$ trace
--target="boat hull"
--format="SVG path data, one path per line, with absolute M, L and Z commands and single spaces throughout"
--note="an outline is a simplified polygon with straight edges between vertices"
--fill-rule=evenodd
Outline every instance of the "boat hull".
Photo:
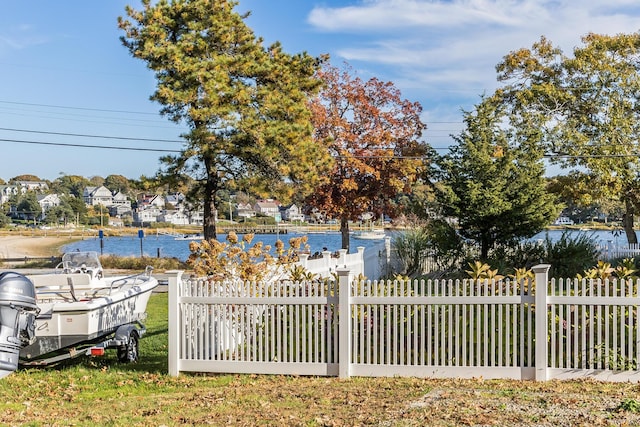
M 36 288 L 37 302 L 40 312 L 36 320 L 36 339 L 34 343 L 22 349 L 20 353 L 21 361 L 28 362 L 47 357 L 56 353 L 68 351 L 75 351 L 77 347 L 91 345 L 114 333 L 120 326 L 133 323 L 140 323 L 146 318 L 146 307 L 151 294 L 158 283 L 152 276 L 128 282 L 126 278 L 112 278 L 113 283 L 119 282 L 120 286 L 92 286 L 74 289 L 75 299 L 71 299 L 60 289 L 53 290 L 49 287 Z M 38 277 L 39 282 L 46 282 L 47 277 Z
M 356 239 L 365 240 L 380 240 L 385 239 L 386 235 L 384 232 L 378 233 L 380 232 L 361 232 L 363 233 L 354 234 L 352 237 Z

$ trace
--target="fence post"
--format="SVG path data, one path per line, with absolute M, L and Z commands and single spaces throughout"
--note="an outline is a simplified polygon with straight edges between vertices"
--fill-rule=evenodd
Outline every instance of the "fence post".
M 337 268 L 339 291 L 339 353 L 338 359 L 339 365 L 339 378 L 349 378 L 350 374 L 352 331 L 351 325 L 352 321 L 351 316 L 351 289 L 350 287 L 353 277 L 349 269 L 345 268 Z
M 323 250 L 322 252 L 323 266 L 323 275 L 327 275 L 325 277 L 331 277 L 332 265 L 331 252 L 327 250 Z
M 308 265 L 309 255 L 308 253 L 301 253 L 299 254 L 298 255 L 299 260 L 298 262 L 304 269 L 308 269 Z
M 532 270 L 535 275 L 535 381 L 545 381 L 549 378 L 547 376 L 548 364 L 548 307 L 547 309 L 548 285 L 549 281 L 548 276 L 548 272 L 551 266 L 548 264 L 541 264 L 533 267 Z
M 356 274 L 364 275 L 365 269 L 365 261 L 364 257 L 365 247 L 361 246 L 357 246 L 358 259 L 357 270 Z
M 389 274 L 391 270 L 391 237 L 386 235 L 384 243 L 385 259 L 385 266 L 382 272 L 384 276 L 385 275 Z
M 168 374 L 171 376 L 179 376 L 180 341 L 179 339 L 180 327 L 180 315 L 179 296 L 181 295 L 182 281 L 182 277 L 183 271 L 179 270 L 173 270 L 165 272 L 168 276 L 168 363 Z

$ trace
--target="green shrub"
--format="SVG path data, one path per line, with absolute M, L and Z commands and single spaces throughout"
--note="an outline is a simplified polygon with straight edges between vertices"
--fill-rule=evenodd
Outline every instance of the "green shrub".
M 599 252 L 594 237 L 582 234 L 572 237 L 566 232 L 562 233 L 561 238 L 554 242 L 547 235 L 543 243 L 545 250 L 545 255 L 543 262 L 551 265 L 550 275 L 554 277 L 575 277 L 597 264 L 599 256 Z
M 422 228 L 412 229 L 398 235 L 394 238 L 392 243 L 396 251 L 397 256 L 401 263 L 403 268 L 402 274 L 413 276 L 417 273 L 421 273 L 420 269 L 423 256 L 428 249 L 433 246 L 430 235 L 426 229 Z
M 541 241 L 516 241 L 499 245 L 492 249 L 486 262 L 490 266 L 504 276 L 512 276 L 520 269 L 529 269 L 537 264 L 544 263 L 552 264 L 550 275 L 554 277 L 575 277 L 597 264 L 599 255 L 596 243 L 592 236 L 581 234 L 574 236 L 565 231 L 557 241 L 552 241 L 548 235 Z M 459 278 L 466 277 L 464 270 L 468 265 L 478 261 L 479 252 L 476 247 L 465 243 L 451 226 L 443 221 L 433 221 L 423 228 L 406 231 L 394 239 L 393 245 L 405 271 L 398 271 L 393 273 L 407 274 L 415 277 L 421 274 L 419 267 L 424 259 L 429 258 L 438 270 L 429 273 L 429 277 L 445 275 L 449 278 Z

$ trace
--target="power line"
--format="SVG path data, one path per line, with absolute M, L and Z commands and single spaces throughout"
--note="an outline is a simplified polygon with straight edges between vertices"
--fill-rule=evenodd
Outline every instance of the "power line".
M 33 106 L 51 108 L 67 109 L 87 111 L 109 112 L 112 113 L 136 114 L 147 115 L 158 115 L 158 113 L 142 112 L 125 110 L 121 110 L 103 109 L 83 107 L 63 106 L 48 104 L 29 103 L 23 102 L 6 101 L 0 100 L 0 103 L 5 104 L 18 105 Z
M 179 140 L 174 140 L 156 139 L 148 138 L 126 137 L 109 136 L 99 135 L 80 134 L 70 133 L 66 133 L 47 131 L 26 130 L 22 129 L 0 128 L 0 130 L 16 132 L 32 133 L 41 134 L 53 135 L 68 136 L 78 137 L 93 138 L 108 139 L 123 140 L 138 141 L 161 142 L 174 142 L 181 143 L 185 141 Z
M 561 154 L 546 154 L 542 156 L 548 158 L 627 158 L 640 157 L 640 153 L 635 154 L 631 153 L 632 154 L 612 154 L 590 155 L 583 155 L 575 154 L 577 155 Z
M 104 149 L 128 151 L 158 152 L 167 153 L 181 153 L 181 150 L 174 150 L 147 148 L 124 147 L 110 146 L 103 146 L 84 144 L 58 143 L 39 141 L 32 141 L 0 138 L 0 142 L 4 142 L 28 144 L 83 148 Z M 616 155 L 612 154 L 594 155 L 579 155 L 557 154 L 544 154 L 542 158 L 619 158 L 640 157 L 640 153 L 635 154 L 622 154 Z M 348 158 L 371 159 L 389 159 L 412 160 L 430 160 L 429 156 L 408 156 L 398 155 L 389 157 L 389 156 L 360 155 L 346 156 L 335 155 L 334 158 Z M 449 149 L 445 147 L 437 147 L 436 150 Z
M 9 139 L 4 139 L 0 138 L 0 142 L 7 142 L 27 144 L 54 146 L 74 147 L 79 148 L 111 149 L 115 150 L 134 151 L 159 152 L 170 153 L 179 153 L 182 151 L 176 150 L 159 149 L 145 148 L 124 147 L 108 146 L 102 146 L 83 144 L 59 143 L 48 142 L 38 141 L 32 141 Z

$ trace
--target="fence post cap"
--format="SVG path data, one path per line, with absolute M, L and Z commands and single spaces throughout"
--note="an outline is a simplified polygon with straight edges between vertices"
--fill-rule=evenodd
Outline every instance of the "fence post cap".
M 544 273 L 545 273 L 550 269 L 551 265 L 549 264 L 539 264 L 537 265 L 532 267 L 531 269 L 535 274 Z

